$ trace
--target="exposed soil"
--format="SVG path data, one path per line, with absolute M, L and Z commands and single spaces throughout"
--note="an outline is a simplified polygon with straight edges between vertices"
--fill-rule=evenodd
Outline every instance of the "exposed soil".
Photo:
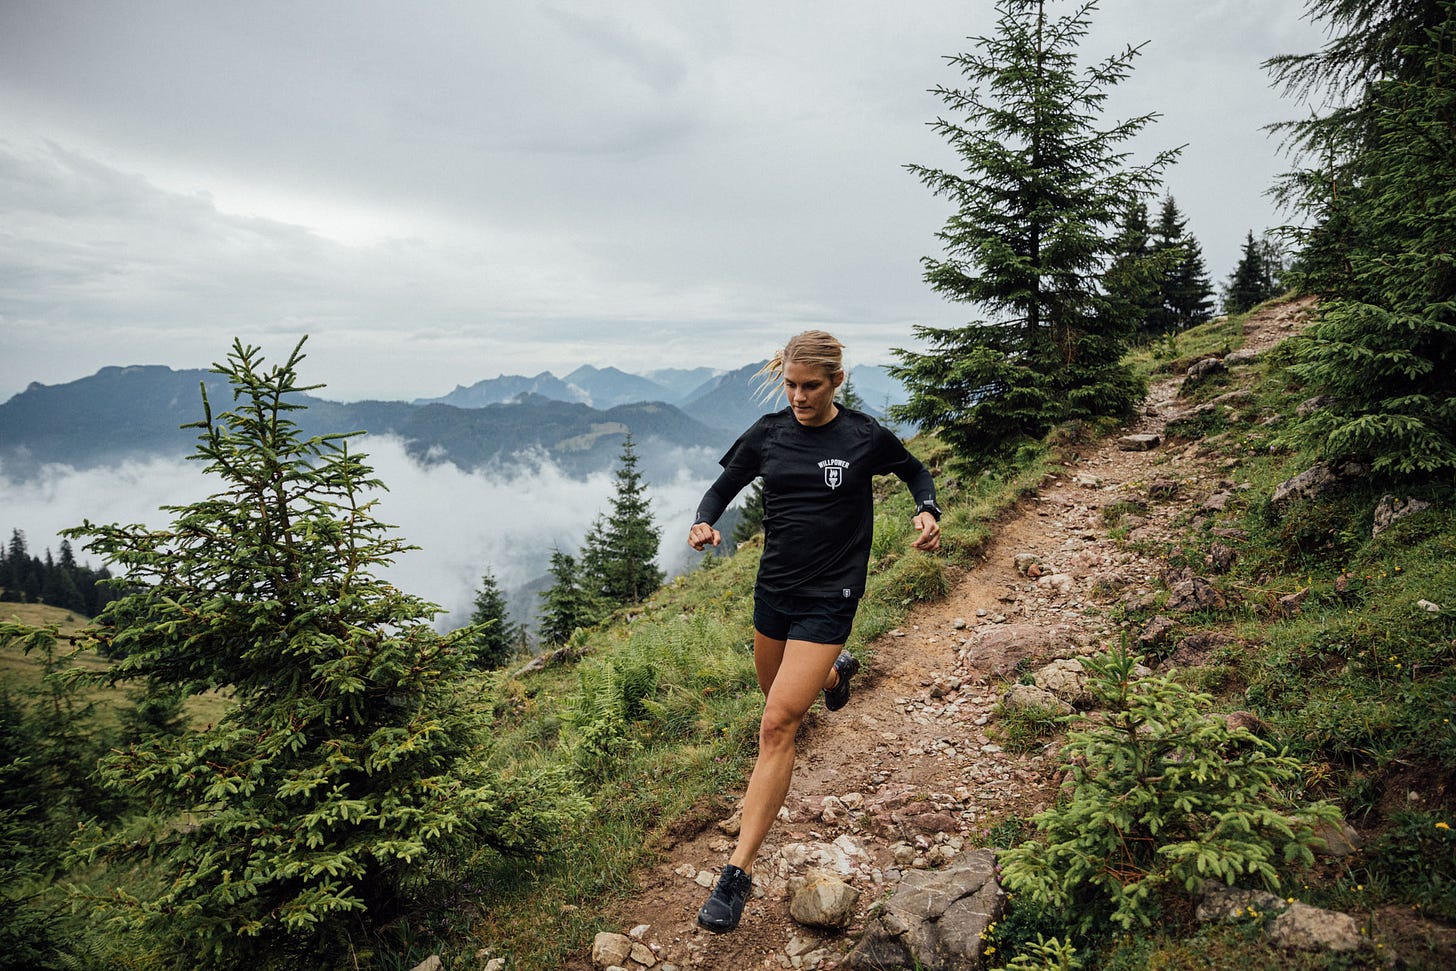
M 710 885 L 733 843 L 719 825 L 731 815 L 741 792 L 727 794 L 663 836 L 659 864 L 641 874 L 640 893 L 610 907 L 614 925 L 653 947 L 660 965 L 717 971 L 796 966 L 835 968 L 859 936 L 866 907 L 890 893 L 900 868 L 935 862 L 936 846 L 967 844 L 1010 815 L 1029 816 L 1048 805 L 1056 789 L 1056 760 L 1040 753 L 1024 755 L 1004 751 L 994 735 L 995 710 L 1006 681 L 977 666 L 977 628 L 1002 624 L 1067 625 L 1088 650 L 1112 644 L 1122 633 L 1108 617 L 1116 605 L 1155 595 L 1168 565 L 1108 535 L 1126 511 L 1141 548 L 1165 548 L 1176 541 L 1174 519 L 1193 510 L 1217 515 L 1220 494 L 1237 488 L 1235 463 L 1194 442 L 1131 452 L 1118 446 L 1122 434 L 1163 434 L 1167 423 L 1187 410 L 1178 393 L 1184 374 L 1155 379 L 1141 416 L 1120 434 L 1090 445 L 1000 524 L 980 563 L 960 574 L 946 600 L 917 607 L 901 628 L 875 642 L 848 707 L 835 714 L 814 706 L 799 737 L 798 759 L 787 804 L 755 864 L 756 892 L 737 931 L 719 937 L 697 928 L 694 917 Z M 859 919 L 839 935 L 821 936 L 790 919 L 787 878 L 816 864 L 831 869 L 860 890 Z M 1272 307 L 1247 319 L 1243 349 L 1262 352 L 1303 326 L 1311 305 L 1302 302 Z M 1071 579 L 1047 585 L 1017 571 L 1014 557 L 1033 553 L 1045 571 Z M 1175 493 L 1150 502 L 1146 485 L 1154 479 L 1176 482 Z M 569 968 L 592 969 L 589 955 L 580 955 Z

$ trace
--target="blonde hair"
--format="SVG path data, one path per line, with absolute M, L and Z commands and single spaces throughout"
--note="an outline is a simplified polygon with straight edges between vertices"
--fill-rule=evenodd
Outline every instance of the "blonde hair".
M 761 379 L 759 390 L 760 398 L 765 401 L 772 400 L 782 389 L 783 372 L 789 363 L 793 363 L 823 369 L 831 380 L 844 374 L 843 353 L 844 345 L 829 333 L 819 330 L 808 330 L 794 336 L 754 375 Z

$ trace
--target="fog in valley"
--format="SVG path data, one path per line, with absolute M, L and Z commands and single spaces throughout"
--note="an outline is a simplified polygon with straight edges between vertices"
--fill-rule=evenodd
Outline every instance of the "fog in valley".
M 510 600 L 513 618 L 521 621 L 525 607 L 534 607 L 535 593 L 520 594 L 520 589 L 545 576 L 553 548 L 576 554 L 595 518 L 608 514 L 616 483 L 611 469 L 578 480 L 565 475 L 545 457 L 526 457 L 509 471 L 465 471 L 450 463 L 419 463 L 408 455 L 399 439 L 367 436 L 360 443 L 377 475 L 388 489 L 369 494 L 379 502 L 375 517 L 398 528 L 395 534 L 421 549 L 406 553 L 380 574 L 403 590 L 440 605 L 444 609 L 435 626 L 446 630 L 467 622 L 482 572 L 490 570 Z M 61 531 L 88 519 L 96 523 L 140 523 L 157 528 L 168 526 L 173 518 L 159 507 L 186 504 L 221 490 L 221 480 L 203 474 L 201 462 L 155 457 L 87 471 L 50 464 L 26 479 L 13 478 L 0 464 L 0 525 L 7 543 L 12 529 L 24 531 L 31 555 L 58 552 Z M 658 563 L 670 576 L 690 569 L 702 557 L 685 546 L 688 522 L 710 480 L 704 476 L 718 452 L 654 453 L 647 462 L 639 446 L 639 470 L 643 472 L 652 515 L 661 537 Z M 72 540 L 78 562 L 100 568 L 101 560 Z

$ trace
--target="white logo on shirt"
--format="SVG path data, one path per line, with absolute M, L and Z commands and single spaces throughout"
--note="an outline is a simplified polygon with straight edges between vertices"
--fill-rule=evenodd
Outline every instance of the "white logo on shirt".
M 818 463 L 819 467 L 824 470 L 824 479 L 827 486 L 832 489 L 837 489 L 844 481 L 845 470 L 849 468 L 849 463 L 842 459 L 826 459 Z

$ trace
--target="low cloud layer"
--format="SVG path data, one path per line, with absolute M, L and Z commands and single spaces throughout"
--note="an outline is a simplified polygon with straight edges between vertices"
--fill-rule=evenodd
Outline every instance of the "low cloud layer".
M 491 569 L 502 589 L 515 589 L 543 575 L 553 548 L 576 553 L 596 516 L 608 512 L 616 483 L 610 472 L 574 480 L 547 462 L 503 474 L 463 471 L 451 464 L 420 465 L 408 456 L 399 440 L 370 437 L 367 442 L 368 460 L 389 490 L 377 493 L 377 518 L 397 527 L 397 535 L 421 549 L 405 554 L 382 575 L 402 589 L 438 604 L 447 612 L 438 625 L 449 628 L 466 622 L 482 572 Z M 203 475 L 200 464 L 178 458 L 128 462 L 111 468 L 81 471 L 52 465 L 33 478 L 15 481 L 0 466 L 0 530 L 22 529 L 34 556 L 59 549 L 59 533 L 88 519 L 96 523 L 136 523 L 165 528 L 172 519 L 160 506 L 188 504 L 219 490 L 219 482 Z M 648 496 L 662 539 L 658 563 L 671 573 L 683 571 L 697 556 L 685 546 L 687 522 L 708 482 L 686 471 L 669 481 L 648 483 Z M 78 560 L 99 567 L 99 560 L 73 541 Z

